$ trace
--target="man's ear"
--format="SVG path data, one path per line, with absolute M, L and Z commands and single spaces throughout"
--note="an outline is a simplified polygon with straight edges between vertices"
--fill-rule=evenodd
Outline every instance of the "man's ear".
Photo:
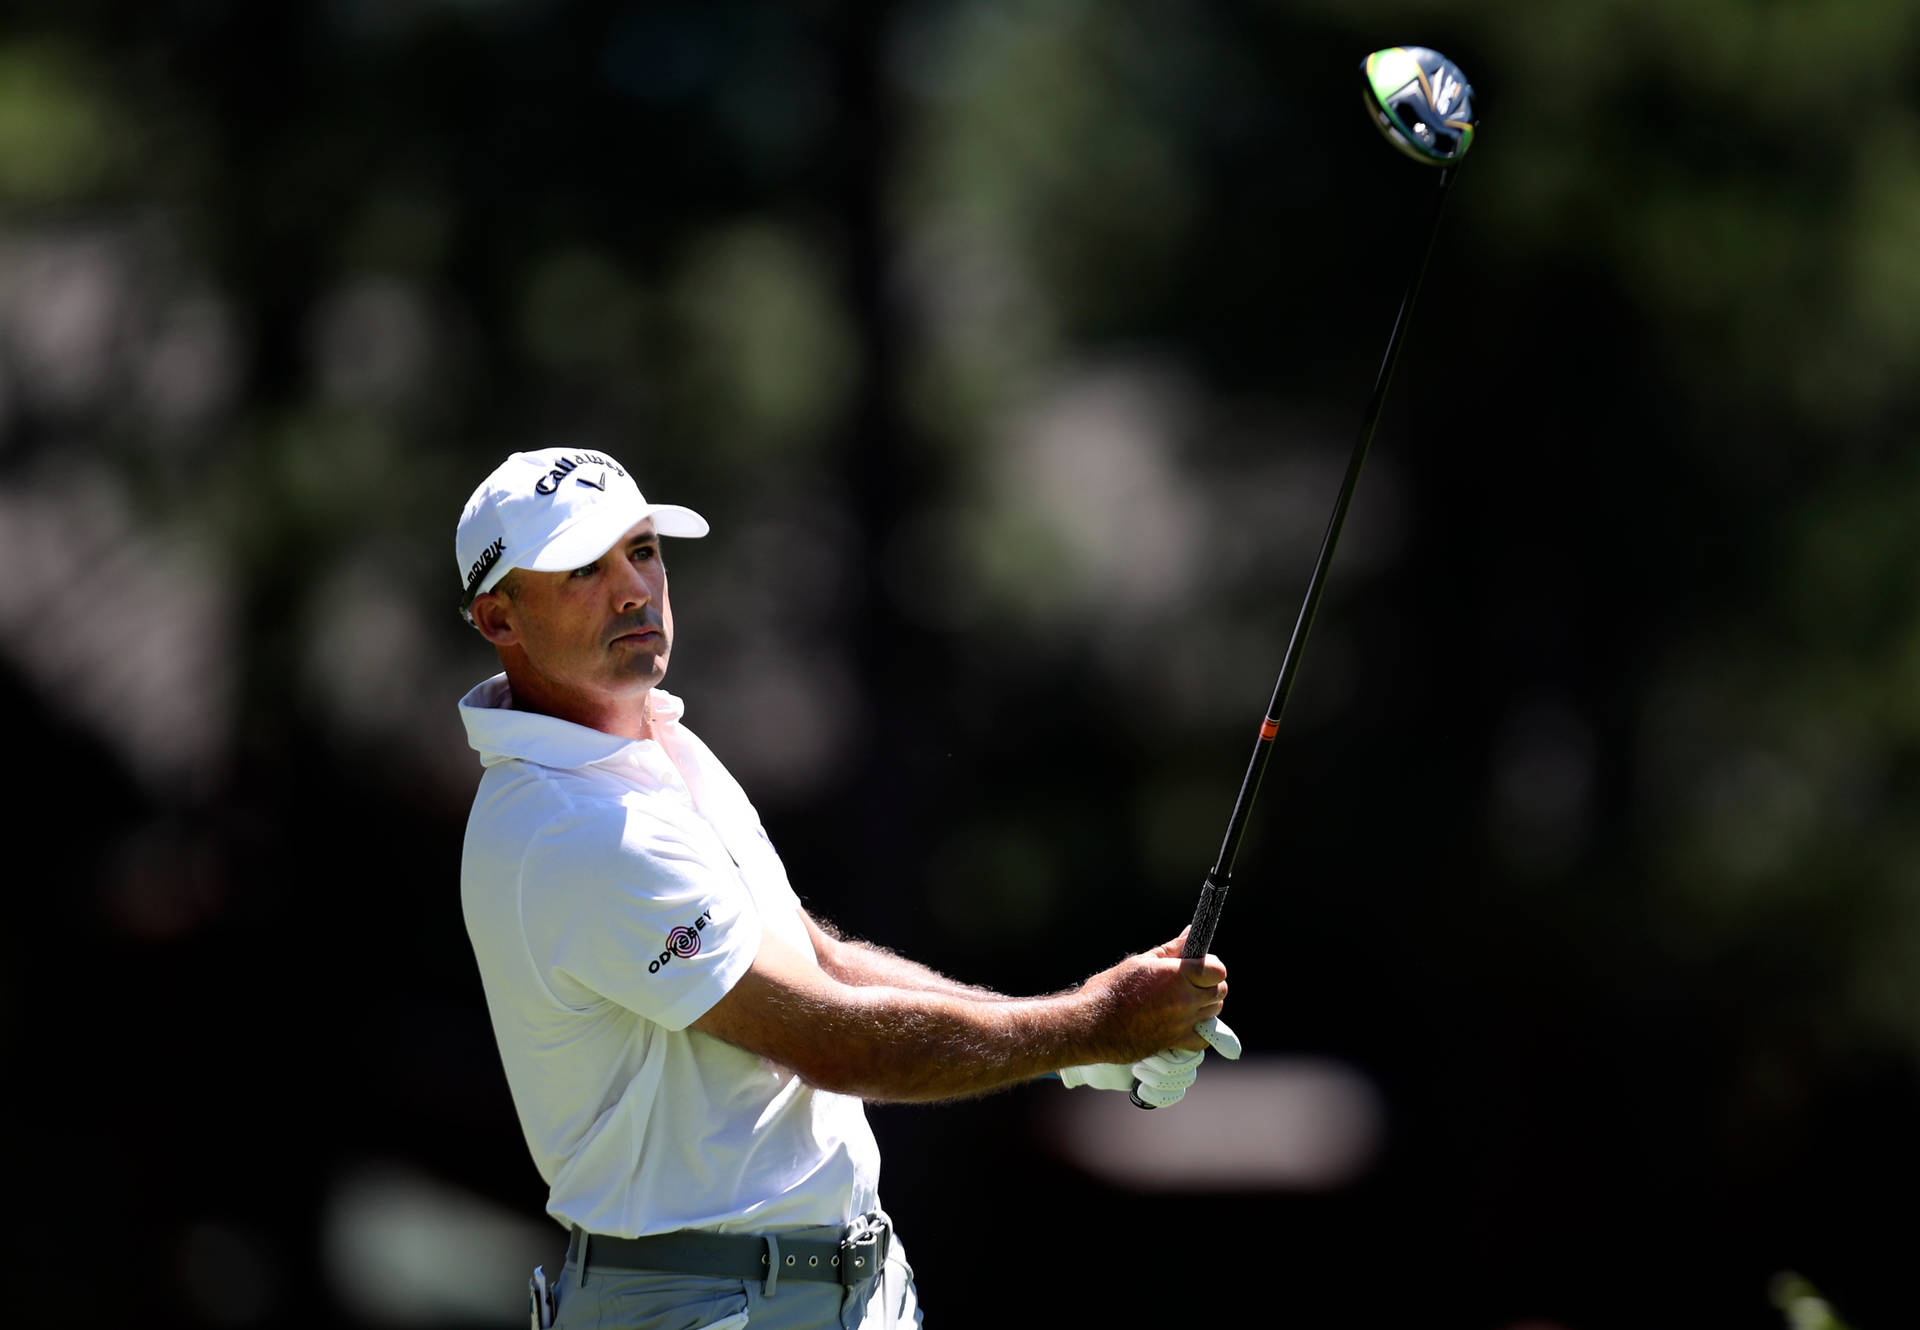
M 512 602 L 505 596 L 495 591 L 488 591 L 475 598 L 470 607 L 473 623 L 482 636 L 497 647 L 511 645 L 517 643 L 517 634 L 513 622 Z

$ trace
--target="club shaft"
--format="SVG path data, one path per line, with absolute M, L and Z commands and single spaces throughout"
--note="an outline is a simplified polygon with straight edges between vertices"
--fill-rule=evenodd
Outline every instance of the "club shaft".
M 1328 573 L 1384 404 L 1439 231 L 1441 217 L 1458 168 L 1444 169 L 1435 194 L 1430 225 L 1411 281 L 1403 296 L 1342 482 L 1275 685 L 1216 860 L 1206 876 L 1182 953 L 1189 959 L 1203 958 L 1210 949 L 1245 830 L 1325 587 Z
M 1363 419 L 1281 668 L 1236 800 L 1217 860 L 1206 875 L 1182 950 L 1185 959 L 1203 959 L 1210 949 L 1229 888 L 1231 873 L 1316 613 L 1334 553 L 1385 399 L 1437 237 L 1445 204 L 1458 168 L 1443 169 L 1435 197 L 1430 225 L 1414 274 L 1401 302 Z M 1137 1080 L 1130 1097 L 1136 1108 L 1153 1108 L 1139 1097 Z

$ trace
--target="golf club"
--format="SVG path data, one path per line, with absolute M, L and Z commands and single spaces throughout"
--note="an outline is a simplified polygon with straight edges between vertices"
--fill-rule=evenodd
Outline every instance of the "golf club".
M 1395 47 L 1374 52 L 1361 61 L 1365 105 L 1378 130 L 1400 151 L 1424 164 L 1442 167 L 1427 234 L 1411 281 L 1403 297 L 1306 593 L 1218 855 L 1205 878 L 1183 948 L 1183 959 L 1202 959 L 1208 954 L 1228 890 L 1232 870 L 1325 584 L 1325 580 L 1380 414 L 1435 241 L 1445 203 L 1476 129 L 1471 87 L 1460 69 L 1436 51 L 1421 47 Z M 1139 1097 L 1137 1081 L 1131 1099 L 1137 1108 L 1153 1108 Z

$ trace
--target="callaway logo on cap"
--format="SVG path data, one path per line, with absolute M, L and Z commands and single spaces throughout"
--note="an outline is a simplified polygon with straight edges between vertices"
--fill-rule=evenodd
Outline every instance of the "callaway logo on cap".
M 687 507 L 647 502 L 626 470 L 605 453 L 556 448 L 511 454 L 474 492 L 463 511 L 456 533 L 456 557 L 465 588 L 460 611 L 468 620 L 473 599 L 494 587 L 513 567 L 539 571 L 567 571 L 594 562 L 638 522 L 650 516 L 659 535 L 685 538 L 704 537 L 710 529 L 707 520 Z

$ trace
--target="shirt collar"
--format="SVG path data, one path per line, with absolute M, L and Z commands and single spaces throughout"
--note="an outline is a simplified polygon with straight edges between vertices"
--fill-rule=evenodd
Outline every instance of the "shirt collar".
M 625 755 L 648 741 L 635 741 L 539 713 L 516 710 L 511 706 L 511 694 L 504 671 L 478 684 L 461 699 L 458 707 L 471 746 L 479 753 L 482 766 L 489 767 L 511 760 L 523 760 L 554 768 L 571 769 L 602 763 Z M 651 693 L 651 721 L 656 728 L 677 724 L 684 713 L 684 700 L 655 687 Z

